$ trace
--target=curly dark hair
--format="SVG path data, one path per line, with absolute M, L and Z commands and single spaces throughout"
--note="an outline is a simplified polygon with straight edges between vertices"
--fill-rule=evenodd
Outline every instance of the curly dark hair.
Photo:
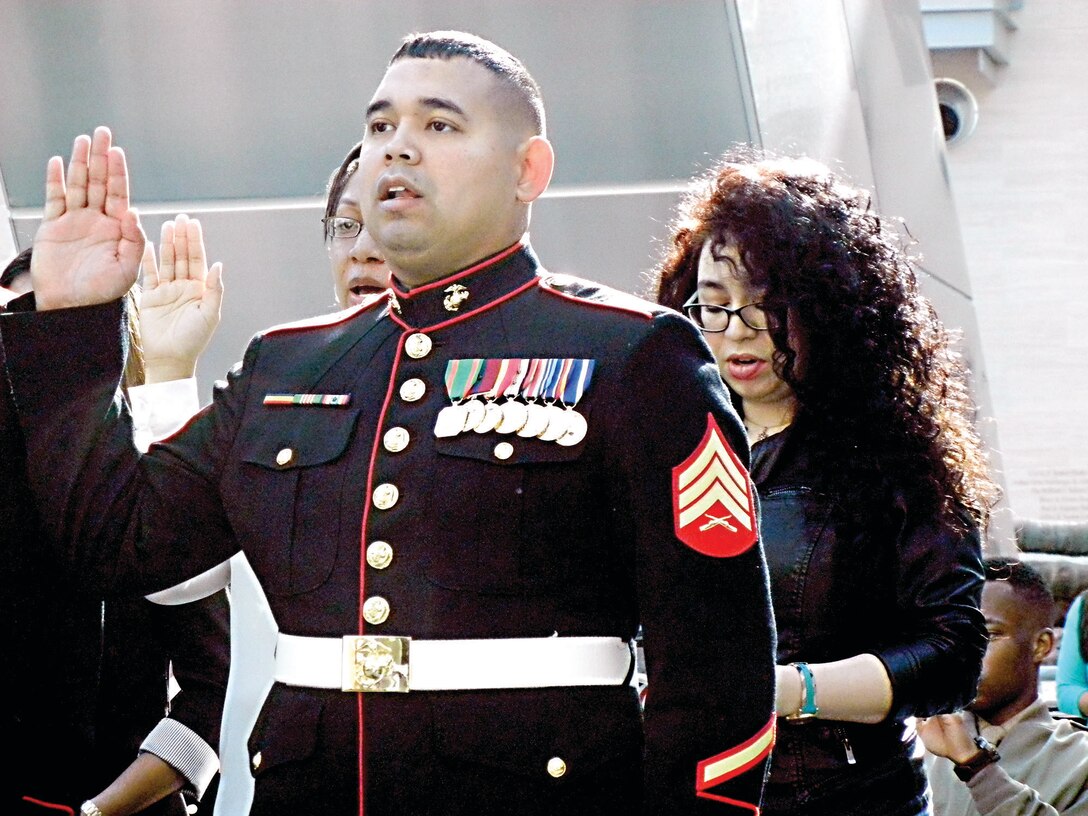
M 969 392 L 966 366 L 955 348 L 956 337 L 943 326 L 930 303 L 921 295 L 900 228 L 874 212 L 870 196 L 812 159 L 783 157 L 747 146 L 730 150 L 710 172 L 695 181 L 679 207 L 666 257 L 653 276 L 654 297 L 659 303 L 678 309 L 696 289 L 699 255 L 707 240 L 715 259 L 728 247 L 735 248 L 745 268 L 741 271 L 752 288 L 764 291 L 762 303 L 772 319 L 770 331 L 776 348 L 775 371 L 791 388 L 798 402 L 796 418 L 810 429 L 812 461 L 823 463 L 828 488 L 841 498 L 843 511 L 859 520 L 872 510 L 872 500 L 902 490 L 911 502 L 961 528 L 963 510 L 981 525 L 998 495 L 974 421 L 975 408 Z M 800 348 L 789 346 L 792 331 Z

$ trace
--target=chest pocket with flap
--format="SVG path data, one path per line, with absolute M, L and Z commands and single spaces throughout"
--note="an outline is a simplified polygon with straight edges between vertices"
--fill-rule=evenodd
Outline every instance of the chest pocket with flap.
M 291 406 L 268 409 L 259 421 L 242 430 L 238 444 L 238 455 L 242 463 L 234 489 L 244 494 L 235 524 L 240 525 L 243 544 L 265 590 L 273 595 L 292 595 L 319 588 L 328 578 L 335 564 L 342 519 L 347 506 L 342 495 L 351 463 L 345 455 L 354 436 L 359 411 L 312 406 Z

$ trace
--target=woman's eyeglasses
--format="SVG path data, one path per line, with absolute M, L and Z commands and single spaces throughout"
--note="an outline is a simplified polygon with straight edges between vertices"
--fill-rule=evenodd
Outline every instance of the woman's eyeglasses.
M 698 291 L 682 305 L 682 309 L 687 316 L 691 320 L 703 331 L 709 333 L 725 332 L 728 328 L 731 318 L 735 315 L 748 327 L 756 331 L 768 331 L 771 323 L 761 303 L 751 303 L 735 309 L 715 304 L 706 304 L 698 302 Z

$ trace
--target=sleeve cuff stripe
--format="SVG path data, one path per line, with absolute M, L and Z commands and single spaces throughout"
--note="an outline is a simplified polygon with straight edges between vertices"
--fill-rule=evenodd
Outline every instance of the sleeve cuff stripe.
M 755 735 L 743 743 L 727 751 L 698 763 L 698 773 L 696 785 L 697 791 L 703 791 L 745 772 L 768 756 L 775 740 L 776 718 L 773 714 L 766 725 Z

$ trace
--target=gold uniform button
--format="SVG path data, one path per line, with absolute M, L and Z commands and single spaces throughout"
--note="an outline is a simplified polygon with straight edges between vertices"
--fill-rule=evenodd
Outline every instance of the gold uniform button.
M 372 625 L 377 625 L 386 621 L 390 613 L 390 606 L 387 600 L 379 596 L 372 596 L 365 601 L 363 609 L 363 615 L 366 622 Z
M 550 776 L 558 779 L 565 775 L 567 771 L 567 766 L 564 760 L 559 757 L 554 757 L 549 759 L 547 765 L 547 771 Z
M 285 467 L 293 462 L 295 454 L 292 448 L 286 447 L 278 452 L 275 459 L 277 465 L 281 467 Z
M 416 378 L 412 378 L 402 383 L 399 391 L 401 399 L 407 402 L 413 402 L 417 401 L 423 397 L 426 391 L 426 385 L 423 380 Z
M 377 486 L 373 493 L 373 501 L 375 506 L 379 509 L 384 510 L 389 509 L 395 505 L 399 498 L 399 490 L 394 484 L 388 483 L 384 483 Z
M 254 771 L 258 770 L 262 762 L 263 758 L 261 753 L 259 751 L 252 755 L 251 762 L 252 768 Z
M 406 352 L 412 359 L 420 359 L 428 355 L 432 348 L 432 341 L 428 336 L 422 333 L 414 333 L 407 338 L 405 345 Z
M 383 440 L 383 444 L 386 450 L 393 453 L 400 452 L 406 448 L 410 440 L 410 434 L 404 427 L 395 427 L 388 430 L 384 435 Z
M 500 442 L 495 447 L 493 452 L 495 457 L 501 460 L 507 460 L 513 455 L 514 449 L 512 445 L 508 442 Z
M 367 546 L 366 557 L 367 562 L 373 569 L 382 570 L 389 566 L 393 557 L 393 549 L 387 542 L 381 541 L 375 541 Z

